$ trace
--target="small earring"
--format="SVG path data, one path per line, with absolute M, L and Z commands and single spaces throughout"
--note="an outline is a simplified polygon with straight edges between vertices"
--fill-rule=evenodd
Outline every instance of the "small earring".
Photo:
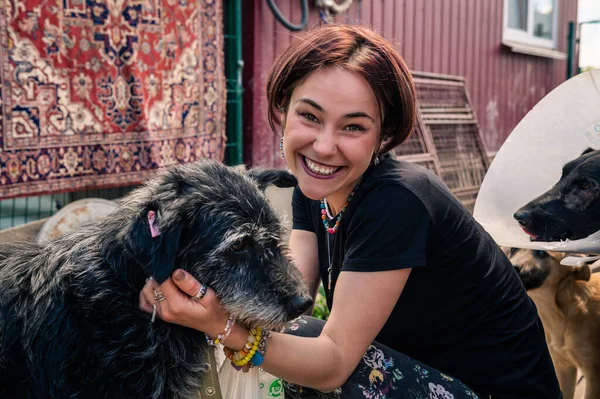
M 378 166 L 379 162 L 378 153 L 375 153 L 373 160 L 373 164 L 375 167 Z
M 285 156 L 283 146 L 283 141 L 284 139 L 283 134 L 280 139 L 280 150 L 282 158 L 286 159 L 285 158 Z

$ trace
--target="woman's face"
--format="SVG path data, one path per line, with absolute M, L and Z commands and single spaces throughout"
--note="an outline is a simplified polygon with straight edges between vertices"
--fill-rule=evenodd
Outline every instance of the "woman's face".
M 300 188 L 305 195 L 312 199 L 327 199 L 337 213 L 344 203 L 357 181 L 369 166 L 379 141 L 381 129 L 381 121 L 375 96 L 369 84 L 363 77 L 356 73 L 334 67 L 316 72 L 294 89 L 284 121 L 284 152 L 289 168 L 298 179 Z

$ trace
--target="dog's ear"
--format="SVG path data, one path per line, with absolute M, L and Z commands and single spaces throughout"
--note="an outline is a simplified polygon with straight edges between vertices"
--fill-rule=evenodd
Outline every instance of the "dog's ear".
M 590 147 L 589 147 L 583 151 L 581 155 L 584 155 L 591 152 L 595 151 L 596 150 Z
M 591 270 L 590 265 L 586 263 L 581 266 L 577 267 L 573 272 L 574 277 L 576 280 L 589 281 L 591 277 Z
M 272 184 L 281 188 L 293 187 L 297 185 L 297 180 L 294 175 L 293 175 L 287 171 L 279 169 L 274 169 L 252 168 L 246 172 L 249 177 L 256 181 L 260 190 L 264 191 L 268 185 Z
M 160 284 L 165 281 L 176 268 L 176 260 L 179 247 L 182 228 L 181 222 L 177 221 L 175 216 L 166 214 L 155 206 L 150 206 L 142 209 L 124 233 L 123 239 L 129 251 L 136 257 L 138 261 L 146 266 L 146 272 L 156 280 Z

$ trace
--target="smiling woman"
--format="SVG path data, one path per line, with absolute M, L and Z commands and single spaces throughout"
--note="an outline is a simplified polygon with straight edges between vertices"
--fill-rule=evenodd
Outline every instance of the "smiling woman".
M 281 126 L 283 153 L 290 169 L 299 181 L 292 198 L 293 224 L 289 245 L 289 253 L 314 298 L 321 282 L 331 313 L 326 323 L 307 317 L 292 321 L 283 332 L 258 338 L 240 323 L 236 323 L 224 344 L 235 365 L 258 366 L 286 381 L 286 398 L 476 398 L 560 398 L 560 392 L 540 320 L 513 267 L 497 245 L 436 175 L 417 165 L 399 161 L 389 151 L 409 136 L 416 118 L 416 96 L 411 74 L 397 50 L 376 32 L 360 26 L 330 25 L 299 34 L 275 62 L 268 81 L 269 120 L 274 130 Z M 197 312 L 171 316 L 169 320 L 182 323 L 192 320 L 192 327 L 205 332 L 213 339 L 223 333 L 229 317 L 217 301 L 207 302 L 206 298 L 217 298 L 210 289 Z M 182 271 L 180 281 L 168 281 L 190 296 L 196 295 L 200 283 Z M 246 361 L 250 356 L 254 348 L 262 348 L 257 359 Z M 178 297 L 165 298 L 179 308 Z M 152 298 L 151 286 L 145 296 Z
M 316 72 L 294 90 L 287 110 L 283 117 L 284 151 L 290 170 L 298 178 L 306 196 L 315 200 L 326 198 L 331 212 L 337 214 L 354 188 L 359 179 L 377 154 L 380 142 L 380 114 L 374 94 L 367 81 L 357 73 L 335 67 Z

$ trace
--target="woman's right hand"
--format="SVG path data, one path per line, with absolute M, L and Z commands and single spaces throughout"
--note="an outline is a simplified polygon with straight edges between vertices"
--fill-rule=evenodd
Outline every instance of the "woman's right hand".
M 183 270 L 179 269 L 174 272 L 172 276 L 160 285 L 154 279 L 149 279 L 140 293 L 139 300 L 140 310 L 152 314 L 156 303 L 156 315 L 166 322 L 177 324 L 205 332 L 212 338 L 216 337 L 223 329 L 229 316 L 221 306 L 214 290 L 207 287 L 206 294 L 200 299 L 193 298 L 199 292 L 203 285 L 191 275 Z M 162 293 L 165 299 L 160 301 L 156 301 L 156 293 Z

